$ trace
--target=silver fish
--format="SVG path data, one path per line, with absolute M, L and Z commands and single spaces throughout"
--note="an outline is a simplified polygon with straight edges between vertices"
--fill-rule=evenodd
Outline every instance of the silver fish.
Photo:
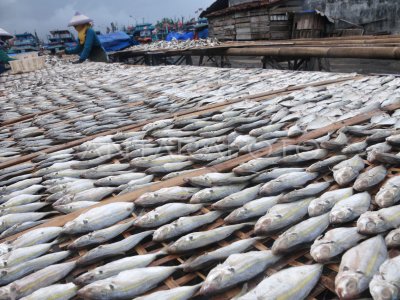
M 56 206 L 68 204 L 73 202 L 88 201 L 93 201 L 97 202 L 112 194 L 116 189 L 112 187 L 98 187 L 94 188 L 91 188 L 83 191 L 76 194 L 68 194 L 56 201 L 53 205 Z
M 151 168 L 146 169 L 145 173 L 169 173 L 177 171 L 179 171 L 193 165 L 193 162 L 189 161 L 184 161 L 186 162 L 179 162 L 167 163 L 163 165 L 159 166 L 149 167 Z
M 400 205 L 395 205 L 397 206 L 392 206 L 387 208 L 383 208 L 379 210 L 375 211 L 368 211 L 364 213 L 358 218 L 357 223 L 357 228 L 359 233 L 364 234 L 375 234 L 382 233 L 388 230 L 396 228 L 400 226 Z
M 355 154 L 363 152 L 366 149 L 368 145 L 366 141 L 360 141 L 362 142 L 357 142 L 349 145 L 342 149 L 341 152 L 344 154 Z
M 287 124 L 285 123 L 277 123 L 279 124 L 268 125 L 257 128 L 250 131 L 249 134 L 256 137 L 260 136 L 266 133 L 273 132 L 279 130 Z
M 279 203 L 287 203 L 296 201 L 313 196 L 315 196 L 319 194 L 325 190 L 330 187 L 330 182 L 319 182 L 317 183 L 313 183 L 308 185 L 304 188 L 292 191 L 286 194 L 282 195 L 279 199 Z
M 329 224 L 329 214 L 326 214 L 315 217 L 312 217 L 293 226 L 280 235 L 271 248 L 273 253 L 276 254 L 292 252 L 294 250 L 305 246 L 309 243 L 313 242 L 318 236 L 328 228 Z
M 21 298 L 23 300 L 49 300 L 53 299 L 62 300 L 67 300 L 72 298 L 77 294 L 78 288 L 75 284 L 71 283 L 66 283 L 68 284 L 57 284 L 42 288 L 25 297 Z
M 330 150 L 338 150 L 344 147 L 347 143 L 348 142 L 348 138 L 345 133 L 341 132 L 340 132 L 337 137 L 333 140 L 322 142 L 320 145 L 322 148 Z
M 50 243 L 41 244 L 25 247 L 15 249 L 5 254 L 0 257 L 0 268 L 11 267 L 20 264 L 38 257 L 42 255 L 51 249 L 51 248 L 55 243 L 56 242 Z
M 330 222 L 333 224 L 339 224 L 348 222 L 352 221 L 357 218 L 362 214 L 368 211 L 371 201 L 371 196 L 367 191 L 362 193 L 356 194 L 340 201 L 335 204 L 330 212 Z
M 8 252 L 14 249 L 36 245 L 48 242 L 58 237 L 62 230 L 62 227 L 46 227 L 42 228 L 34 229 L 20 236 L 12 242 L 6 242 L 7 244 Z
M 59 212 L 66 214 L 68 214 L 76 211 L 81 209 L 96 205 L 99 202 L 89 201 L 77 201 L 79 202 L 74 202 L 63 205 L 57 205 L 59 206 L 53 205 L 53 208 Z
M 398 299 L 400 295 L 400 289 L 398 285 L 400 281 L 400 256 L 397 256 L 386 260 L 379 268 L 378 273 L 374 275 L 369 285 L 369 289 L 372 296 L 374 300 Z
M 396 176 L 392 177 L 384 183 L 376 195 L 374 200 L 376 204 L 380 207 L 389 207 L 395 204 L 399 201 L 400 201 L 400 176 Z
M 340 189 L 329 191 L 323 194 L 318 198 L 314 199 L 310 204 L 308 210 L 308 212 L 311 217 L 323 214 L 330 211 L 332 208 L 336 203 L 353 195 L 353 189 L 351 188 L 342 188 L 344 189 Z
M 259 175 L 252 179 L 252 182 L 257 183 L 264 183 L 268 181 L 276 179 L 280 176 L 286 174 L 294 172 L 302 172 L 306 170 L 303 168 L 275 168 L 277 169 L 272 169 L 265 172 Z
M 264 235 L 269 234 L 298 222 L 307 214 L 307 210 L 312 198 L 306 199 L 291 203 L 278 204 L 269 209 L 266 215 L 260 218 L 255 225 L 255 233 L 258 235 Z
M 134 203 L 124 202 L 116 202 L 97 207 L 98 208 L 93 208 L 86 212 L 82 214 L 75 219 L 66 223 L 63 228 L 63 233 L 70 234 L 84 233 L 97 230 L 102 229 L 109 226 L 114 224 L 128 217 L 133 211 L 134 207 Z
M 85 247 L 91 245 L 101 244 L 117 236 L 132 227 L 135 221 L 133 220 L 123 223 L 117 224 L 107 228 L 91 232 L 78 238 L 68 245 L 68 249 L 76 249 Z
M 387 174 L 387 169 L 383 166 L 377 166 L 359 175 L 354 184 L 353 187 L 355 190 L 360 192 L 368 190 L 375 186 L 384 180 Z
M 399 247 L 400 245 L 400 227 L 389 232 L 385 239 L 385 242 L 388 247 Z
M 31 178 L 19 181 L 13 184 L 5 186 L 6 187 L 0 188 L 0 193 L 11 193 L 15 191 L 24 189 L 36 184 L 40 184 L 42 182 L 42 178 L 40 177 L 38 178 Z
M 151 211 L 137 218 L 135 222 L 135 226 L 141 228 L 153 228 L 158 227 L 167 223 L 175 219 L 195 212 L 201 209 L 204 205 L 199 204 L 171 203 L 168 203 L 158 207 Z
M 225 239 L 236 231 L 244 227 L 249 225 L 253 225 L 253 223 L 241 223 L 243 224 L 231 225 L 225 226 L 206 231 L 198 232 L 194 232 L 189 234 L 182 237 L 172 244 L 167 247 L 168 253 L 180 253 L 196 249 L 219 241 Z
M 254 186 L 232 194 L 220 200 L 213 204 L 212 203 L 212 208 L 216 209 L 217 210 L 227 210 L 241 206 L 257 198 L 259 190 L 261 185 L 260 184 L 255 186 Z
M 0 209 L 0 216 L 6 215 L 9 214 L 26 213 L 29 212 L 35 212 L 40 209 L 48 205 L 48 203 L 42 202 L 39 202 L 35 203 L 31 203 L 23 205 L 9 207 L 9 208 Z
M 134 299 L 138 300 L 156 300 L 160 299 L 167 300 L 186 300 L 191 299 L 194 295 L 199 289 L 200 288 L 201 284 L 196 284 L 198 285 L 190 286 L 183 286 L 161 291 L 156 292 L 143 296 L 141 296 Z
M 192 216 L 186 217 L 181 217 L 175 221 L 169 224 L 160 227 L 154 232 L 153 237 L 154 241 L 160 242 L 174 238 L 182 235 L 202 226 L 210 223 L 214 221 L 221 216 L 222 212 L 211 211 L 203 215 Z
M 286 174 L 280 176 L 276 179 L 270 181 L 263 185 L 260 189 L 260 195 L 270 196 L 278 194 L 286 190 L 292 189 L 295 187 L 301 186 L 314 179 L 318 176 L 318 173 L 298 172 L 294 172 Z
M 44 255 L 21 264 L 7 268 L 2 269 L 0 272 L 1 276 L 0 277 L 0 284 L 5 285 L 18 279 L 30 273 L 37 271 L 60 261 L 64 259 L 70 255 L 70 251 L 62 251 L 55 253 Z
M 333 175 L 335 180 L 338 184 L 342 186 L 347 184 L 356 179 L 359 174 L 359 172 L 363 169 L 365 165 L 363 160 L 357 155 L 352 158 L 341 162 L 333 167 Z
M 117 276 L 91 283 L 78 291 L 78 296 L 85 299 L 97 299 L 101 300 L 112 299 L 129 299 L 142 294 L 158 285 L 162 281 L 166 279 L 176 271 L 180 267 L 166 267 L 161 266 L 157 267 L 151 267 L 134 269 L 121 272 Z
M 3 232 L 13 226 L 16 225 L 26 222 L 31 222 L 39 220 L 50 214 L 54 214 L 54 212 L 31 212 L 27 213 L 24 213 L 10 214 L 0 217 L 0 232 Z
M 178 201 L 184 201 L 188 200 L 196 193 L 201 189 L 198 188 L 188 187 L 172 186 L 174 187 L 163 188 L 155 192 L 149 192 L 143 194 L 135 200 L 135 204 L 141 206 L 147 207 L 148 206 L 157 205 L 169 202 Z
M 219 200 L 232 194 L 240 191 L 246 186 L 246 182 L 245 184 L 236 184 L 221 186 L 217 186 L 203 189 L 193 195 L 190 200 L 190 203 L 194 204 L 203 203 L 207 203 Z
M 172 119 L 165 119 L 161 120 L 158 120 L 154 122 L 148 124 L 142 127 L 143 131 L 150 132 L 159 129 L 161 129 L 173 124 L 174 120 Z
M 3 203 L 17 196 L 27 194 L 35 194 L 44 188 L 44 186 L 42 185 L 33 185 L 31 186 L 21 190 L 16 191 L 6 195 L 1 195 L 0 198 L 0 203 Z
M 100 180 L 95 181 L 94 185 L 99 186 L 105 187 L 112 186 L 110 187 L 116 186 L 123 185 L 121 184 L 126 184 L 132 180 L 134 180 L 142 178 L 146 176 L 146 174 L 144 173 L 137 173 L 132 172 L 128 173 L 114 176 L 109 176 L 104 178 L 98 179 Z
M 110 257 L 125 253 L 134 247 L 139 243 L 145 238 L 153 233 L 155 231 L 145 231 L 128 237 L 118 242 L 113 243 L 105 245 L 101 245 L 89 251 L 78 259 L 77 262 L 78 265 L 86 265 L 103 259 L 104 258 Z
M 252 290 L 246 294 L 236 299 L 238 300 L 270 299 L 300 300 L 306 298 L 317 283 L 322 273 L 323 265 L 319 264 L 312 265 L 308 265 L 284 269 L 266 278 L 262 281 Z
M 75 268 L 76 264 L 73 260 L 73 262 L 69 262 L 60 264 L 55 264 L 47 267 L 18 280 L 15 281 L 8 286 L 10 290 L 9 295 L 11 298 L 15 298 L 19 299 L 32 293 L 41 288 L 46 287 L 62 279 Z
M 244 252 L 254 245 L 260 238 L 251 238 L 239 240 L 228 245 L 217 249 L 213 251 L 205 253 L 195 258 L 196 259 L 186 261 L 182 266 L 185 272 L 191 272 L 199 270 L 207 267 L 211 265 L 216 262 L 221 261 L 229 257 L 230 255 Z
M 267 168 L 268 167 L 274 165 L 278 164 L 276 163 L 281 159 L 278 157 L 269 157 L 265 158 L 258 158 L 251 160 L 236 167 L 232 170 L 234 173 L 239 175 L 254 174 L 254 173 Z
M 234 286 L 241 282 L 249 280 L 262 272 L 267 268 L 278 261 L 281 257 L 279 255 L 275 255 L 269 250 L 265 251 L 251 251 L 246 253 L 234 254 L 230 255 L 224 262 L 213 269 L 209 272 L 201 287 L 200 294 L 205 295 L 210 295 L 221 292 Z
M 232 173 L 209 173 L 204 175 L 188 178 L 184 180 L 188 182 L 192 185 L 204 187 L 211 187 L 219 185 L 227 185 L 241 183 L 246 182 L 254 177 L 256 175 L 244 176 L 236 176 L 236 174 Z
M 347 159 L 347 156 L 343 155 L 336 155 L 321 161 L 319 161 L 309 166 L 306 170 L 308 172 L 320 172 L 328 170 L 331 167 Z
M 239 223 L 255 217 L 263 216 L 269 209 L 277 204 L 280 196 L 274 196 L 272 197 L 265 197 L 251 201 L 233 211 L 224 219 L 228 224 Z
M 319 160 L 324 158 L 328 155 L 328 151 L 324 149 L 315 149 L 317 150 L 312 150 L 292 155 L 289 155 L 280 159 L 277 164 L 290 164 L 306 162 L 312 160 Z
M 333 258 L 339 255 L 345 251 L 355 246 L 366 237 L 358 233 L 356 227 L 343 227 L 330 230 L 320 237 L 315 240 L 311 247 L 310 253 L 315 261 L 321 263 L 325 263 L 329 261 Z
M 10 208 L 10 207 L 23 205 L 38 201 L 40 198 L 41 200 L 42 195 L 33 195 L 23 194 L 12 198 L 4 203 L 0 205 L 1 208 Z
M 339 271 L 335 279 L 335 290 L 337 295 L 342 299 L 353 299 L 355 298 L 368 288 L 369 283 L 372 279 L 373 275 L 377 273 L 380 266 L 388 257 L 386 246 L 384 240 L 381 236 L 376 236 L 365 241 L 347 251 L 343 256 L 339 267 Z
M 158 257 L 167 254 L 162 250 L 156 253 L 152 253 L 141 255 L 137 255 L 116 260 L 101 266 L 93 269 L 85 273 L 74 279 L 74 283 L 75 283 L 81 286 L 87 285 L 96 281 L 108 278 L 117 275 L 121 272 L 127 270 L 147 267 L 151 263 Z

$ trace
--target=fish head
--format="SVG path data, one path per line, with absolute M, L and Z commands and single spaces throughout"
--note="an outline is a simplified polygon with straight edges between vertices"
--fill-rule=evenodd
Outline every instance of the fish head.
M 273 221 L 277 220 L 279 215 L 275 214 L 269 214 L 259 219 L 255 225 L 254 231 L 255 229 L 255 234 L 259 235 L 260 234 L 261 235 L 271 230 L 271 225 L 275 223 L 277 223 Z
M 397 230 L 392 231 L 386 236 L 385 241 L 387 245 L 392 247 L 395 246 L 400 245 L 400 229 L 395 229 Z
M 9 242 L 8 242 L 4 242 L 6 243 L 0 244 L 0 256 L 5 254 L 13 250 L 12 245 L 11 246 Z
M 315 247 L 312 247 L 311 251 L 310 252 L 315 261 L 321 263 L 329 261 L 332 257 L 336 256 L 339 251 L 335 251 L 338 247 L 334 244 L 336 243 L 328 242 L 324 242 Z
M 235 221 L 244 220 L 248 214 L 250 210 L 245 207 L 242 207 L 234 211 L 230 214 L 224 219 L 227 223 L 234 223 Z
M 202 285 L 200 290 L 200 294 L 205 295 L 209 295 L 213 294 L 217 291 L 220 291 L 226 287 L 226 283 L 231 282 L 233 278 L 237 276 L 237 273 L 234 267 L 227 265 L 219 265 L 210 272 Z
M 93 269 L 93 271 L 90 271 L 79 276 L 73 280 L 74 283 L 80 286 L 84 286 L 89 284 L 95 281 L 96 281 L 96 273 Z
M 354 169 L 355 168 L 349 167 L 344 167 L 334 172 L 334 178 L 337 183 L 341 186 L 348 184 L 350 182 L 358 176 L 359 172 Z
M 318 198 L 311 201 L 308 208 L 308 212 L 311 217 L 317 216 L 325 213 L 327 210 L 331 205 L 329 201 L 327 200 L 323 200 Z
M 0 268 L 6 268 L 8 264 L 7 261 L 7 259 L 0 259 Z
M 172 245 L 168 246 L 168 252 L 173 253 L 179 252 L 178 249 L 186 249 L 186 245 L 190 245 L 196 240 L 196 236 L 192 234 L 188 234 L 188 235 L 181 238 L 174 243 Z
M 389 207 L 393 205 L 397 196 L 399 193 L 399 189 L 395 187 L 390 187 L 392 188 L 386 188 L 381 190 L 376 194 L 375 201 L 380 207 Z
M 338 275 L 335 279 L 335 290 L 340 299 L 355 299 L 362 292 L 368 287 L 370 277 L 368 278 L 361 272 L 355 272 L 351 271 L 351 272 L 346 271 Z
M 299 235 L 295 232 L 289 232 L 281 235 L 274 243 L 271 249 L 274 254 L 277 254 L 287 252 L 289 248 L 290 249 L 295 245 L 297 244 L 299 237 Z
M 330 214 L 329 218 L 331 223 L 334 224 L 339 224 L 344 223 L 350 221 L 354 219 L 354 211 L 350 208 L 346 207 L 342 207 L 344 208 L 337 209 L 330 212 Z
M 387 230 L 387 226 L 385 221 L 381 216 L 379 213 L 373 212 L 367 212 L 360 216 L 360 217 L 357 222 L 357 227 L 359 232 L 363 234 L 374 234 L 386 231 Z
M 371 280 L 370 288 L 370 292 L 374 300 L 385 300 L 398 299 L 399 297 L 399 288 L 389 282 L 384 280 L 380 275 L 376 275 L 372 281 Z
M 158 241 L 162 241 L 168 238 L 174 230 L 178 227 L 178 223 L 176 222 L 174 222 L 166 226 L 163 226 L 159 228 L 154 232 L 153 236 L 153 240 Z
M 111 281 L 106 279 L 107 280 L 100 280 L 86 286 L 79 290 L 77 294 L 79 298 L 88 299 L 113 299 L 112 294 L 115 289 L 114 285 Z

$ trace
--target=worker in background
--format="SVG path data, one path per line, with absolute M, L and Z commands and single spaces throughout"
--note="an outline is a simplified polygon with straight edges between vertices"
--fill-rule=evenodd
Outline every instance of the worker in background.
M 86 16 L 77 12 L 72 18 L 67 26 L 74 26 L 74 27 L 78 33 L 78 44 L 75 48 L 71 49 L 66 49 L 65 52 L 67 54 L 77 54 L 80 56 L 78 60 L 72 63 L 81 63 L 88 59 L 92 61 L 99 62 L 108 62 L 108 57 L 104 49 L 101 44 L 99 39 L 92 27 L 93 20 Z
M 7 55 L 6 50 L 7 50 L 6 43 L 7 40 L 13 37 L 11 34 L 4 30 L 5 29 L 0 28 L 0 74 L 6 71 L 7 70 L 6 65 L 10 61 L 15 60 Z

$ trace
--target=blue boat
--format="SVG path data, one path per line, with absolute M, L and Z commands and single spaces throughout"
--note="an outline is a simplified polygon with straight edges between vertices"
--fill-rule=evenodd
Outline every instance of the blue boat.
M 22 34 L 16 34 L 15 36 L 15 40 L 13 41 L 13 45 L 10 50 L 11 53 L 24 53 L 28 52 L 39 51 L 39 42 L 38 37 L 30 33 L 26 32 Z
M 48 41 L 49 41 L 45 46 L 44 48 L 52 52 L 57 52 L 65 49 L 66 48 L 72 48 L 76 46 L 77 44 L 76 40 L 73 34 L 68 30 L 54 30 L 49 32 L 52 35 L 48 35 Z

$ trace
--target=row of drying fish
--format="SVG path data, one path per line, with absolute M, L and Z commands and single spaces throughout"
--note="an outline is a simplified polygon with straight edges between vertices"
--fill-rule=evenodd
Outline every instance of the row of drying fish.
M 254 70 L 225 70 L 185 67 L 185 75 L 182 76 L 181 67 L 135 68 L 125 68 L 120 65 L 112 65 L 106 69 L 103 64 L 89 64 L 79 68 L 66 64 L 52 69 L 45 69 L 22 77 L 18 80 L 10 80 L 10 85 L 1 99 L 4 103 L 3 110 L 0 114 L 0 121 L 11 121 L 28 114 L 36 114 L 49 110 L 58 110 L 54 113 L 35 117 L 31 121 L 21 122 L 1 129 L 0 136 L 5 140 L 1 144 L 0 161 L 15 158 L 25 153 L 36 152 L 54 145 L 112 129 L 161 117 L 165 114 L 193 107 L 248 95 L 252 92 L 264 92 L 294 84 L 306 83 L 324 79 L 326 74 L 317 75 L 312 73 L 306 76 L 282 72 Z M 83 78 L 90 84 L 77 84 L 75 78 Z M 159 77 L 160 71 L 166 77 Z M 135 81 L 131 81 L 134 74 Z M 338 74 L 335 78 L 343 76 Z
M 295 172 L 288 172 L 287 167 L 284 177 L 273 179 L 262 186 L 257 186 L 244 189 L 246 185 L 244 183 L 255 179 L 260 174 L 237 176 L 233 173 L 229 174 L 209 174 L 205 176 L 190 179 L 188 182 L 195 186 L 194 188 L 183 188 L 177 187 L 159 191 L 154 193 L 145 194 L 137 200 L 136 205 L 143 206 L 158 206 L 155 210 L 151 211 L 135 220 L 129 221 L 120 225 L 112 225 L 126 217 L 126 210 L 129 215 L 134 207 L 130 204 L 124 204 L 111 214 L 107 214 L 112 208 L 105 206 L 103 212 L 97 210 L 87 214 L 81 215 L 80 217 L 64 227 L 63 231 L 68 234 L 87 233 L 89 232 L 88 236 L 83 236 L 70 245 L 71 249 L 89 245 L 94 245 L 105 242 L 114 237 L 133 225 L 137 227 L 145 229 L 159 227 L 154 233 L 152 230 L 136 234 L 119 242 L 109 244 L 109 247 L 97 247 L 90 251 L 76 262 L 79 265 L 86 265 L 114 254 L 116 249 L 121 250 L 128 251 L 144 238 L 145 238 L 153 233 L 153 239 L 161 241 L 187 234 L 170 245 L 166 251 L 169 253 L 178 253 L 190 251 L 210 244 L 225 238 L 237 230 L 253 224 L 243 223 L 236 225 L 230 225 L 215 229 L 215 231 L 199 232 L 190 233 L 191 230 L 199 228 L 192 224 L 196 221 L 203 225 L 208 224 L 217 218 L 221 216 L 221 212 L 210 212 L 208 217 L 185 217 L 184 214 L 190 214 L 199 210 L 205 202 L 216 202 L 211 206 L 220 211 L 231 210 L 244 204 L 251 203 L 254 199 L 254 194 L 259 195 L 253 191 L 258 191 L 267 196 L 271 206 L 266 215 L 257 222 L 269 226 L 269 222 L 261 222 L 268 214 L 280 216 L 278 222 L 263 231 L 256 228 L 256 233 L 264 235 L 271 229 L 273 231 L 275 225 L 281 220 L 288 223 L 282 227 L 275 227 L 275 230 L 283 229 L 291 224 L 299 222 L 310 209 L 312 202 L 326 204 L 326 210 L 332 209 L 330 214 L 319 211 L 316 216 L 295 225 L 283 233 L 275 243 L 271 253 L 258 253 L 264 262 L 268 254 L 272 263 L 278 259 L 276 257 L 289 250 L 306 242 L 311 242 L 326 229 L 333 216 L 342 217 L 340 213 L 334 214 L 332 212 L 337 211 L 341 212 L 351 210 L 352 215 L 345 215 L 341 222 L 347 222 L 355 218 L 364 211 L 368 202 L 368 208 L 371 200 L 367 192 L 356 194 L 352 196 L 353 190 L 348 188 L 331 192 L 327 192 L 320 197 L 321 201 L 308 199 L 302 200 L 305 197 L 309 197 L 313 195 L 317 195 L 325 190 L 329 187 L 329 183 L 324 182 L 310 185 L 302 189 L 287 193 L 282 198 L 285 200 L 279 200 L 280 196 L 272 196 L 281 192 L 290 191 L 294 187 L 303 186 L 308 182 L 316 178 L 312 171 L 305 175 L 304 170 Z M 131 297 L 132 293 L 138 293 L 138 291 L 129 290 L 128 294 L 118 294 L 123 291 L 135 281 L 119 281 L 129 273 L 120 273 L 122 274 L 105 281 L 95 282 L 107 279 L 95 277 L 94 282 L 82 281 L 86 286 L 79 292 L 83 297 L 92 298 L 102 297 L 107 299 L 117 297 Z M 312 250 L 313 257 L 322 261 L 329 259 L 341 253 L 366 237 L 357 233 L 357 229 L 343 228 L 341 233 L 339 230 L 328 232 L 325 237 L 332 244 L 341 249 L 327 250 L 323 242 L 314 244 Z M 349 298 L 356 293 L 360 292 L 360 289 L 365 288 L 365 284 L 352 291 L 347 288 L 348 271 L 342 280 L 337 279 L 337 292 L 345 298 Z M 199 199 L 193 196 L 204 190 L 199 190 L 199 186 L 203 187 L 214 188 L 213 192 L 207 194 L 217 198 L 210 199 L 207 197 Z M 213 293 L 213 286 L 212 282 L 215 281 L 215 276 L 219 275 L 218 270 L 209 273 L 213 275 L 207 285 L 204 283 L 203 293 Z M 392 192 L 399 193 L 396 183 L 396 176 L 393 180 L 389 180 L 382 189 L 382 194 L 384 194 L 385 186 Z M 303 216 L 294 221 L 284 215 L 288 212 L 292 214 L 299 210 L 303 211 Z M 346 246 L 343 242 L 343 234 L 347 237 L 352 234 L 359 238 L 350 239 L 354 243 Z M 272 208 L 273 206 L 286 205 L 284 204 L 276 204 L 281 201 L 286 202 L 293 207 Z M 387 212 L 386 223 L 390 224 L 389 220 L 393 221 L 392 210 Z M 342 159 L 330 158 L 328 166 L 334 161 L 336 165 L 341 164 Z M 273 164 L 284 158 L 277 158 L 271 157 L 269 163 Z M 100 288 L 108 283 L 116 288 L 110 290 L 102 288 Z M 178 268 L 171 269 L 165 269 L 167 277 Z M 186 201 L 190 199 L 189 204 L 181 203 L 166 203 L 173 201 Z M 199 257 L 197 265 L 203 266 L 201 262 L 208 259 Z M 164 224 L 179 217 L 177 221 L 169 226 Z M 248 280 L 246 276 L 254 277 L 255 271 L 243 277 L 244 281 Z M 116 216 L 117 219 L 109 219 L 104 217 L 109 215 Z M 360 222 L 364 215 L 359 218 L 360 225 L 358 230 L 362 229 L 363 222 Z M 292 186 L 287 186 L 288 179 L 298 180 L 296 181 L 291 181 Z M 243 172 L 243 165 L 234 171 L 239 172 Z M 368 279 L 371 275 L 367 274 L 359 280 Z M 343 166 L 357 166 L 357 164 L 348 163 Z M 298 233 L 302 232 L 309 233 L 308 237 Z M 234 277 L 232 283 L 237 284 L 236 280 L 241 280 Z M 157 270 L 149 270 L 152 268 L 145 268 L 150 273 Z M 354 281 L 354 275 L 350 273 L 350 279 Z M 393 233 L 387 236 L 387 241 L 390 236 L 397 236 Z M 357 155 L 349 160 L 359 159 Z M 192 267 L 190 265 L 185 267 L 188 271 Z M 226 191 L 233 186 L 237 189 Z M 217 201 L 224 197 L 226 197 L 225 201 Z M 105 223 L 99 225 L 98 221 L 103 222 L 103 218 Z M 164 253 L 159 252 L 154 258 Z M 393 223 L 391 228 L 399 225 Z M 373 231 L 368 233 L 376 233 L 382 231 Z M 167 233 L 168 239 L 162 236 Z M 159 278 L 156 281 L 165 279 L 165 277 Z M 386 215 L 378 211 L 382 217 Z M 390 230 L 386 226 L 383 231 Z M 377 260 L 381 262 L 387 257 Z M 232 261 L 228 266 L 236 261 L 233 258 Z M 146 281 L 152 282 L 147 276 Z M 319 267 L 317 273 L 320 273 L 321 267 Z M 371 231 L 371 224 L 367 228 Z M 320 253 L 324 253 L 325 257 L 321 256 Z M 192 288 L 197 290 L 200 286 Z M 224 203 L 229 206 L 224 208 Z M 253 243 L 257 239 L 251 239 Z M 252 258 L 256 255 L 248 255 Z M 160 273 L 163 269 L 157 269 Z M 353 293 L 348 296 L 345 293 Z M 393 195 L 394 199 L 399 196 Z M 262 203 L 260 198 L 258 204 Z M 373 249 L 380 249 L 382 248 L 376 247 Z M 239 262 L 244 259 L 240 257 Z M 218 285 L 222 287 L 227 287 L 224 285 Z M 264 168 L 269 168 L 267 164 Z M 336 204 L 340 204 L 336 209 Z M 189 231 L 185 231 L 186 226 Z M 373 271 L 379 267 L 374 267 Z M 318 280 L 318 276 L 313 280 Z M 375 252 L 370 255 L 376 255 Z M 260 263 L 254 263 L 258 266 Z M 139 271 L 143 273 L 144 269 Z M 338 201 L 339 194 L 341 197 Z M 397 200 L 393 200 L 394 204 Z M 276 219 L 272 218 L 272 222 Z M 113 227 L 106 228 L 111 225 Z M 332 252 L 332 256 L 328 255 Z M 257 262 L 256 258 L 253 262 Z M 136 273 L 132 271 L 132 275 Z M 300 274 L 297 270 L 296 274 Z M 229 280 L 227 284 L 229 288 Z
M 143 132 L 124 133 L 98 138 L 75 148 L 40 156 L 34 160 L 39 162 L 35 167 L 37 171 L 31 176 L 26 174 L 0 182 L 2 186 L 10 184 L 10 188 L 3 190 L 11 195 L 2 195 L 2 202 L 12 200 L 7 204 L 3 204 L 4 213 L 21 212 L 31 212 L 41 208 L 47 204 L 38 202 L 38 196 L 29 191 L 30 185 L 39 184 L 43 180 L 35 177 L 43 177 L 46 181 L 47 202 L 52 202 L 58 211 L 66 213 L 92 205 L 115 192 L 125 193 L 152 183 L 155 174 L 165 174 L 165 180 L 181 174 L 195 162 L 209 163 L 211 157 L 211 165 L 230 158 L 224 151 L 229 147 L 241 150 L 240 143 L 249 142 L 243 135 L 231 138 L 230 135 L 197 140 L 193 138 L 194 129 L 207 122 L 215 122 L 220 119 L 229 118 L 232 125 L 238 124 L 237 130 L 246 126 L 250 132 L 266 127 L 275 128 L 274 124 L 252 130 L 247 121 L 252 118 L 234 117 L 236 110 L 211 115 L 212 121 L 185 119 L 174 125 L 182 126 L 187 130 L 181 130 L 182 136 L 161 138 L 161 133 L 167 135 L 172 131 L 164 128 L 174 122 L 174 120 L 162 120 L 146 125 Z M 233 170 L 240 175 L 253 173 L 277 164 L 282 165 L 318 160 L 322 160 L 309 168 L 310 171 L 320 171 L 334 166 L 334 178 L 341 186 L 356 178 L 364 166 L 364 162 L 358 155 L 349 160 L 343 155 L 323 160 L 328 155 L 327 149 L 343 149 L 343 154 L 351 154 L 365 150 L 369 155 L 397 158 L 391 154 L 379 153 L 390 151 L 398 139 L 391 129 L 369 129 L 369 126 L 346 127 L 346 133 L 340 132 L 337 137 L 329 140 L 330 135 L 317 140 L 325 149 L 309 150 L 299 147 L 285 147 L 286 155 L 292 151 L 304 151 L 300 153 L 279 158 L 256 159 Z M 366 190 L 369 186 L 377 184 L 376 180 L 383 180 L 387 173 L 385 168 L 381 166 L 372 169 L 356 180 L 355 189 L 359 191 Z M 116 165 L 103 164 L 118 156 L 122 149 L 128 153 L 125 157 L 132 159 L 129 164 L 125 163 Z M 349 139 L 346 134 L 369 135 L 365 141 L 344 147 Z M 168 155 L 168 151 L 176 151 L 176 143 L 185 144 L 181 151 L 195 151 L 191 156 L 183 155 Z M 5 170 L 1 179 L 7 179 L 16 173 L 5 174 L 11 170 Z M 268 174 L 260 174 L 255 180 L 268 180 Z M 143 139 L 147 133 L 156 138 L 155 142 Z M 224 144 L 225 140 L 231 141 L 230 145 Z M 16 185 L 15 180 L 24 180 Z M 381 141 L 388 138 L 388 143 Z M 24 172 L 32 170 L 32 166 Z M 374 180 L 367 181 L 371 176 Z M 71 177 L 64 180 L 61 177 Z M 192 136 L 187 136 L 188 131 Z M 39 190 L 44 187 L 39 185 Z M 203 132 L 201 127 L 198 131 Z M 18 188 L 19 192 L 14 191 Z
M 178 40 L 174 38 L 170 41 L 159 41 L 148 44 L 136 45 L 124 50 L 130 50 L 135 51 L 140 50 L 144 51 L 161 50 L 182 50 L 198 48 L 209 47 L 214 47 L 220 45 L 220 42 L 215 38 L 211 38 L 195 40 Z

